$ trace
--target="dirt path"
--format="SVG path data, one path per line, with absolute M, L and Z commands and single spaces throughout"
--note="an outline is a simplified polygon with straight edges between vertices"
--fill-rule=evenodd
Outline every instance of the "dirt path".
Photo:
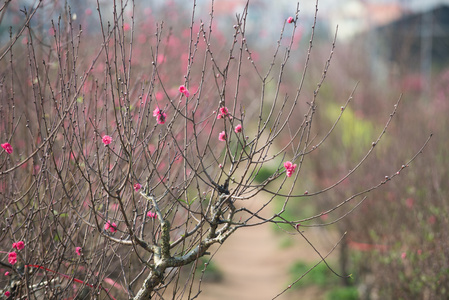
M 288 272 L 291 265 L 298 260 L 309 262 L 315 262 L 320 258 L 301 236 L 294 236 L 293 245 L 287 248 L 281 248 L 281 240 L 290 236 L 285 233 L 276 233 L 270 225 L 243 228 L 233 234 L 222 246 L 214 256 L 213 261 L 223 273 L 223 280 L 217 283 L 206 282 L 202 284 L 202 292 L 198 299 L 203 300 L 219 300 L 223 299 L 242 300 L 256 300 L 271 299 L 286 288 L 292 280 Z M 316 229 L 308 229 L 305 234 L 322 254 L 326 254 L 333 246 L 332 241 L 327 240 L 328 236 L 323 232 Z M 291 289 L 276 299 L 282 300 L 305 299 L 323 299 L 323 294 L 316 288 L 309 288 L 300 292 Z

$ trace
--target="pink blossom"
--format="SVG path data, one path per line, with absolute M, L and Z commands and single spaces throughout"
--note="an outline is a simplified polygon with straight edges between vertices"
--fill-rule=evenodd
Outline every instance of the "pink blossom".
M 180 93 L 184 94 L 187 98 L 188 97 L 190 96 L 190 93 L 187 88 L 183 85 L 182 84 L 179 88 Z
M 8 262 L 11 264 L 15 264 L 17 261 L 17 253 L 15 252 L 12 252 L 8 253 Z
M 4 293 L 6 297 L 9 297 L 10 296 L 10 292 L 9 291 L 5 291 L 5 293 Z
M 140 190 L 142 186 L 138 183 L 134 184 L 134 187 L 135 191 L 139 191 Z
M 102 138 L 102 143 L 103 141 L 104 145 L 108 145 L 112 142 L 112 138 L 108 135 L 104 135 Z
M 157 123 L 160 124 L 164 124 L 166 119 L 166 114 L 164 113 L 162 113 L 158 115 L 157 118 Z
M 289 17 L 287 20 L 288 23 L 293 23 L 294 21 L 293 17 Z
M 24 242 L 23 241 L 19 241 L 18 243 L 17 241 L 17 248 L 18 250 L 22 250 L 24 247 Z
M 219 138 L 218 136 L 219 141 L 226 141 L 226 135 L 225 131 L 221 131 L 223 132 L 219 133 Z
M 117 231 L 117 227 L 116 223 L 112 223 L 110 226 L 110 230 L 113 234 L 114 233 Z
M 234 131 L 237 133 L 243 132 L 242 131 L 242 126 L 243 125 L 239 124 L 235 127 Z
M 407 257 L 407 253 L 405 252 L 404 251 L 401 255 L 401 258 L 404 259 Z
M 81 249 L 83 248 L 79 247 L 76 247 L 75 251 L 78 256 L 81 256 Z
M 110 222 L 112 221 L 108 221 L 105 225 L 104 223 L 104 230 L 108 230 L 113 233 L 117 231 L 117 224 L 113 223 Z
M 217 119 L 219 119 L 227 117 L 229 115 L 229 111 L 227 107 L 222 107 L 218 110 L 220 111 L 218 115 L 217 114 Z
M 116 223 L 111 223 L 110 221 L 106 221 L 108 222 L 104 225 L 104 230 L 108 230 L 112 232 L 113 233 L 115 233 L 117 231 L 117 227 Z
M 221 107 L 220 109 L 220 113 L 225 116 L 227 116 L 229 113 L 229 111 L 227 107 Z
M 159 93 L 158 91 L 155 95 L 156 100 L 160 100 L 159 101 L 163 99 L 164 95 L 163 93 L 159 91 Z
M 155 117 L 159 115 L 161 112 L 162 111 L 158 108 L 156 108 L 153 112 L 153 116 L 155 116 Z
M 9 276 L 10 273 L 7 271 L 7 273 L 6 271 L 4 275 L 6 276 Z
M 286 173 L 287 177 L 291 177 L 295 170 L 297 166 L 296 164 L 293 164 L 289 161 L 288 161 L 284 163 L 284 166 L 286 170 Z
M 157 214 L 150 211 L 148 211 L 147 214 L 148 217 L 151 218 L 157 218 Z
M 157 119 L 157 123 L 160 124 L 164 124 L 166 120 L 167 115 L 163 111 L 158 108 L 156 108 L 153 112 L 153 117 L 154 115 Z
M 17 249 L 18 250 L 22 250 L 24 247 L 24 243 L 23 241 L 19 241 L 19 242 L 14 243 L 13 242 L 12 247 Z
M 124 27 L 123 25 L 124 29 L 124 31 L 129 31 L 131 27 L 129 23 L 124 23 Z
M 11 154 L 13 151 L 13 149 L 11 145 L 9 144 L 11 143 L 3 143 L 5 144 L 1 144 L 1 147 L 9 154 Z
M 162 54 L 159 54 L 157 57 L 157 63 L 160 64 L 166 61 L 166 57 Z

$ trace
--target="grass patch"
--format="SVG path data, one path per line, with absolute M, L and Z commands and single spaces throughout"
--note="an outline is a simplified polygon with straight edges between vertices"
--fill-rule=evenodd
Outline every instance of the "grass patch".
M 308 273 L 297 283 L 292 288 L 299 289 L 311 286 L 317 286 L 325 292 L 326 292 L 326 300 L 355 300 L 359 299 L 359 295 L 356 286 L 340 286 L 342 283 L 341 279 L 332 272 L 324 263 L 320 263 Z M 290 272 L 293 281 L 295 280 L 304 274 L 316 264 L 308 264 L 302 261 L 298 261 L 290 268 Z
M 223 275 L 222 272 L 214 262 L 204 258 L 200 258 L 198 264 L 196 271 L 196 277 L 200 277 L 203 276 L 203 281 L 210 282 L 219 282 L 223 279 Z M 202 275 L 202 274 L 204 270 L 204 275 Z M 207 263 L 207 266 L 204 265 Z
M 339 278 L 333 273 L 332 273 L 324 263 L 320 263 L 306 275 L 297 283 L 293 286 L 298 288 L 312 285 L 316 285 L 321 287 L 325 287 L 334 284 L 338 284 Z M 313 264 L 307 264 L 301 261 L 298 261 L 291 267 L 290 272 L 294 280 L 306 273 L 309 269 L 313 267 Z
M 357 300 L 359 299 L 359 295 L 358 291 L 356 287 L 351 286 L 349 287 L 339 287 L 332 290 L 327 294 L 326 300 Z

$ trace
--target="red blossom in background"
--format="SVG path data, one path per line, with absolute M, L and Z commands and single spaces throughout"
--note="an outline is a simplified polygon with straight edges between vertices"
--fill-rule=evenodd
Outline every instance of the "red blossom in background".
M 5 291 L 5 293 L 4 293 L 6 297 L 9 297 L 10 296 L 10 292 L 9 291 Z
M 139 191 L 140 190 L 142 186 L 138 183 L 134 184 L 134 189 L 135 191 Z
M 226 141 L 226 135 L 225 131 L 221 131 L 223 132 L 219 133 L 218 139 L 220 140 L 218 141 Z
M 13 151 L 13 149 L 11 145 L 9 144 L 11 143 L 3 143 L 5 144 L 1 144 L 1 147 L 9 154 L 11 154 Z
M 288 161 L 284 163 L 284 166 L 286 170 L 286 173 L 287 177 L 291 177 L 295 170 L 297 166 L 297 164 L 293 164 L 289 161 Z
M 102 138 L 102 143 L 103 141 L 104 145 L 108 145 L 112 142 L 112 138 L 108 135 L 104 135 Z
M 76 247 L 75 251 L 78 256 L 81 256 L 81 249 L 83 248 L 79 247 Z
M 9 276 L 10 273 L 8 271 L 4 273 L 5 276 Z

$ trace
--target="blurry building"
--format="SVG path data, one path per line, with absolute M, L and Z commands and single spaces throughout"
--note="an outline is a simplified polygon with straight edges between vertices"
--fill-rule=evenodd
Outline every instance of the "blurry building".
M 376 28 L 375 31 L 377 38 L 382 45 L 381 54 L 389 61 L 407 70 L 419 71 L 420 70 L 424 73 L 429 72 L 428 68 L 434 67 L 436 69 L 449 65 L 449 6 L 440 6 L 429 10 L 407 15 L 391 23 Z
M 358 37 L 364 39 L 366 45 L 365 49 L 371 60 L 371 69 L 375 74 L 376 78 L 388 80 L 393 77 L 402 79 L 402 89 L 421 93 L 424 97 L 429 94 L 433 74 L 449 66 L 449 6 L 443 5 L 426 10 L 407 14 L 392 22 L 375 28 L 365 34 Z
M 400 18 L 407 13 L 407 8 L 396 2 L 372 2 L 357 0 L 349 0 L 345 1 L 341 1 L 339 5 L 328 11 L 328 17 L 330 25 L 330 30 L 334 31 L 338 24 L 338 34 L 339 40 L 347 40 L 356 35 L 371 30 L 371 28 L 384 25 Z

